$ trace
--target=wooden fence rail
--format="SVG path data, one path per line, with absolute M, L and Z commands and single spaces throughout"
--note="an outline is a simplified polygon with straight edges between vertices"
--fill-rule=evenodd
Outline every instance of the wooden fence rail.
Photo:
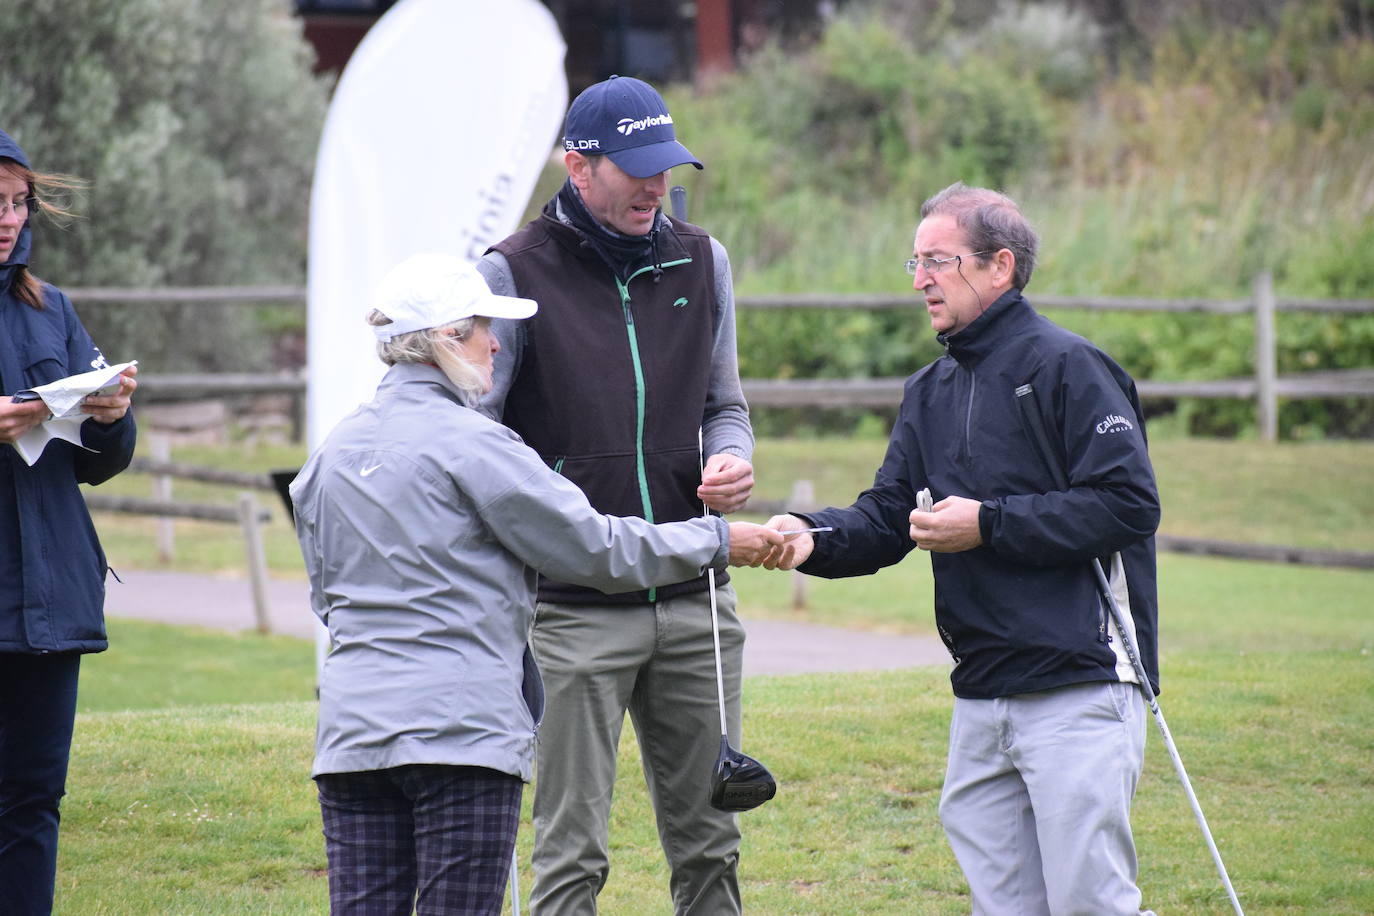
M 150 499 L 109 495 L 88 490 L 83 493 L 88 508 L 94 511 L 150 516 L 158 520 L 158 548 L 164 563 L 171 560 L 172 520 L 177 518 L 237 524 L 243 534 L 257 630 L 264 634 L 270 632 L 270 612 L 267 582 L 268 575 L 261 526 L 272 519 L 271 512 L 260 507 L 251 490 L 275 490 L 270 475 L 195 466 L 163 459 L 137 456 L 131 462 L 128 470 L 152 475 L 155 497 Z M 235 505 L 189 502 L 171 498 L 171 478 L 178 478 L 239 488 Z M 170 452 L 166 437 L 153 436 L 153 450 L 158 456 Z
M 742 379 L 745 396 L 752 406 L 838 408 L 890 408 L 900 404 L 905 378 L 890 377 L 862 379 Z M 298 399 L 305 395 L 306 378 L 286 375 L 254 378 L 235 374 L 182 374 L 174 375 L 140 374 L 138 400 L 154 403 L 184 398 L 271 393 L 288 394 Z M 1278 377 L 1274 384 L 1274 396 L 1287 398 L 1374 397 L 1374 369 L 1311 373 Z M 1254 378 L 1172 381 L 1140 380 L 1137 387 L 1143 399 L 1172 399 L 1181 397 L 1255 399 L 1260 386 Z
M 1270 442 L 1278 438 L 1278 398 L 1374 397 L 1374 368 L 1277 376 L 1275 318 L 1279 311 L 1374 314 L 1374 299 L 1278 299 L 1268 272 L 1256 276 L 1251 298 L 1228 300 L 1036 295 L 1031 298 L 1037 308 L 1167 312 L 1199 312 L 1254 316 L 1255 373 L 1247 378 L 1209 380 L 1137 380 L 1142 398 L 1230 398 L 1255 401 L 1260 439 Z M 826 380 L 781 380 L 745 379 L 745 396 L 757 406 L 852 407 L 890 407 L 900 402 L 901 379 Z M 67 290 L 75 302 L 83 307 L 119 304 L 255 305 L 269 302 L 301 308 L 307 299 L 304 286 L 256 286 L 142 289 L 87 288 Z M 287 393 L 293 397 L 293 426 L 297 439 L 303 426 L 304 377 L 298 373 L 269 375 L 233 374 L 151 374 L 140 376 L 140 397 L 151 402 L 223 394 Z M 915 295 L 806 293 L 738 296 L 737 304 L 740 309 L 916 309 L 920 300 Z
M 63 288 L 78 305 L 144 305 L 173 304 L 196 305 L 254 305 L 275 303 L 303 307 L 306 301 L 306 288 L 299 286 L 247 286 L 243 287 L 197 287 L 137 289 L 109 288 Z M 1030 297 L 1037 308 L 1125 311 L 1206 312 L 1220 314 L 1246 314 L 1254 311 L 1254 301 L 1250 299 L 1221 300 L 1197 298 L 1162 299 L 1138 297 L 1035 295 Z M 836 309 L 911 310 L 918 307 L 919 300 L 912 293 L 884 294 L 781 293 L 777 294 L 744 294 L 736 297 L 739 308 L 783 309 L 798 308 Z M 1374 299 L 1287 299 L 1275 299 L 1277 311 L 1346 313 L 1374 313 Z
M 132 458 L 128 469 L 134 472 L 173 477 L 207 483 L 218 484 L 242 488 L 273 491 L 275 487 L 269 475 L 198 466 L 180 462 L 141 457 Z
M 741 380 L 750 406 L 791 407 L 851 407 L 882 408 L 895 407 L 900 403 L 905 378 L 888 377 L 871 379 Z M 1303 398 L 1374 396 L 1374 369 L 1310 373 L 1277 377 L 1274 390 L 1276 397 Z M 1185 397 L 1254 399 L 1260 387 L 1254 378 L 1235 379 L 1171 381 L 1142 380 L 1136 384 L 1143 400 Z

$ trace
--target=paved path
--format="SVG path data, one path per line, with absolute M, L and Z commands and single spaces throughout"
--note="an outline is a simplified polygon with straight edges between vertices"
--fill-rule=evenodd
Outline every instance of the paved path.
M 756 675 L 891 669 L 928 665 L 949 665 L 950 658 L 942 643 L 933 637 L 901 636 L 782 621 L 746 619 L 747 634 L 744 675 Z M 250 583 L 245 579 L 164 572 L 130 571 L 119 573 L 123 583 L 108 579 L 106 613 L 113 616 L 234 630 L 252 629 L 256 626 Z M 269 590 L 270 621 L 273 632 L 313 640 L 315 620 L 309 609 L 308 585 L 303 581 L 272 579 Z

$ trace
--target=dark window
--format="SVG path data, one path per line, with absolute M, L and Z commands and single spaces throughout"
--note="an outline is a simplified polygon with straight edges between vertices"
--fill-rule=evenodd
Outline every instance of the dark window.
M 293 0 L 296 14 L 355 14 L 376 16 L 384 12 L 394 4 L 395 0 Z

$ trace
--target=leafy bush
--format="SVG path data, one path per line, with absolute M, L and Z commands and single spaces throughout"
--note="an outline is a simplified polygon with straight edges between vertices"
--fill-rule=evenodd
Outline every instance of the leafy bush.
M 19 140 L 38 170 L 71 173 L 89 181 L 89 194 L 75 204 L 83 219 L 62 233 L 49 224 L 37 225 L 32 268 L 62 286 L 238 285 L 302 281 L 310 174 L 327 99 L 327 85 L 310 74 L 311 52 L 300 36 L 300 26 L 280 0 L 121 0 L 25 0 L 0 15 L 0 125 Z M 264 365 L 266 353 L 242 307 L 140 307 L 84 309 L 83 319 L 112 359 L 139 358 L 147 370 L 199 369 L 240 370 Z
M 1280 297 L 1374 297 L 1374 176 L 1367 147 L 1374 132 L 1374 36 L 1337 1 L 1234 0 L 1224 10 L 1190 0 L 1168 0 L 1153 14 L 1092 22 L 1062 4 L 983 1 L 957 7 L 941 0 L 871 0 L 847 5 L 813 48 L 766 48 L 720 88 L 698 95 L 679 89 L 669 99 L 685 139 L 709 168 L 682 179 L 693 192 L 693 216 L 728 244 L 741 292 L 905 292 L 910 282 L 897 265 L 908 256 L 920 201 L 955 180 L 1006 189 L 1041 230 L 1043 257 L 1027 293 L 1248 299 L 1257 274 L 1270 271 Z M 914 294 L 912 313 L 764 312 L 741 315 L 741 369 L 747 376 L 857 377 L 907 374 L 939 353 Z M 1055 318 L 1099 342 L 1139 378 L 1179 380 L 1251 375 L 1254 329 L 1245 317 L 1070 312 Z M 1285 314 L 1279 322 L 1280 372 L 1374 366 L 1374 326 L 1363 318 Z M 1283 429 L 1293 435 L 1360 435 L 1374 426 L 1374 404 L 1301 401 L 1282 405 Z M 1254 429 L 1253 407 L 1245 402 L 1210 401 L 1178 404 L 1180 428 L 1201 433 L 1248 434 Z M 1123 28 L 1149 46 L 1132 66 L 1121 66 Z M 813 418 L 812 426 L 852 428 L 857 413 Z

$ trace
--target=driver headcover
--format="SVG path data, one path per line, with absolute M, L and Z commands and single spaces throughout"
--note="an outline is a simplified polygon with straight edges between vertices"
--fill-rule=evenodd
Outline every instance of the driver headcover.
M 710 800 L 712 806 L 719 810 L 737 812 L 750 810 L 773 798 L 777 789 L 776 782 L 765 766 L 755 759 L 736 750 L 729 745 L 727 736 L 722 735 L 718 757 L 712 782 Z

